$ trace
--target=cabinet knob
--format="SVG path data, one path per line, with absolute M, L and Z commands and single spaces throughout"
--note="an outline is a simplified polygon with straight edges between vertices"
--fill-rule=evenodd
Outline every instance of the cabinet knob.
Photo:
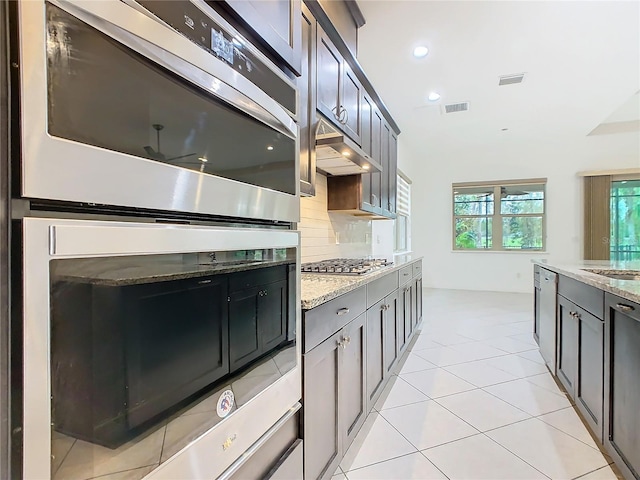
M 634 310 L 634 307 L 630 305 L 619 303 L 617 303 L 616 306 L 618 309 L 624 312 L 629 312 Z
M 337 311 L 336 314 L 340 316 L 348 314 L 350 311 L 350 309 L 345 307 L 346 308 L 342 308 Z

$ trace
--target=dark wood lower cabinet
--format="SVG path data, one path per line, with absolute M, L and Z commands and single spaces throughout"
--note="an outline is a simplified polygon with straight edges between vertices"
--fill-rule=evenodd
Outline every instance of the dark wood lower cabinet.
M 604 321 L 579 308 L 578 313 L 578 365 L 575 398 L 576 405 L 589 425 L 600 441 L 602 440 L 603 427 L 602 423 L 603 411 L 603 375 Z
M 367 342 L 366 333 L 366 314 L 363 313 L 344 328 L 343 345 L 341 362 L 339 366 L 339 422 L 341 434 L 343 438 L 342 444 L 345 452 L 358 432 L 367 415 L 366 390 L 366 348 Z
M 574 303 L 559 295 L 558 296 L 558 327 L 559 331 L 558 344 L 557 371 L 559 379 L 567 391 L 573 398 L 574 394 L 578 363 L 578 321 L 575 315 L 577 314 L 577 307 Z
M 305 464 L 305 478 L 311 479 L 326 478 L 334 473 L 344 453 L 355 437 L 367 416 L 366 401 L 366 357 L 367 335 L 366 313 L 363 313 L 338 332 L 307 353 L 303 357 L 304 378 L 303 385 Z
M 340 362 L 342 355 L 342 340 L 343 332 L 339 331 L 303 356 L 304 379 L 303 384 L 304 432 L 304 478 L 313 480 L 333 475 L 341 459 L 343 450 L 342 445 L 343 439 L 338 421 L 339 411 Z
M 304 478 L 310 480 L 329 479 L 361 428 L 369 412 L 379 397 L 398 362 L 422 316 L 421 278 L 413 278 L 398 289 L 398 270 L 367 284 L 366 288 L 367 310 L 364 304 L 365 292 L 356 290 L 308 311 L 303 312 L 305 344 L 303 348 L 303 384 Z M 339 316 L 347 323 L 340 323 L 341 329 L 321 342 L 325 335 L 337 327 L 319 336 L 336 312 L 350 310 L 352 321 L 345 317 L 350 313 Z
M 398 340 L 400 336 L 400 298 L 397 290 L 394 293 L 386 297 L 384 301 L 388 307 L 385 311 L 384 322 L 385 326 L 384 339 L 384 352 L 385 378 L 389 375 L 397 362 L 399 354 L 399 349 Z
M 386 326 L 386 299 L 382 299 L 367 310 L 366 314 L 367 332 L 367 363 L 366 367 L 367 387 L 367 404 L 372 407 L 378 395 L 382 390 L 383 381 L 386 373 L 384 357 L 385 341 L 384 335 Z
M 626 479 L 640 479 L 640 305 L 609 294 L 608 293 L 605 298 L 605 396 L 605 423 L 604 440 L 605 446 Z

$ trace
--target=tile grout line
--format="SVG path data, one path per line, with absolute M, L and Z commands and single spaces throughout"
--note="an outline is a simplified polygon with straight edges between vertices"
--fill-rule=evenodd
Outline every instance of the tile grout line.
M 543 472 L 512 451 L 489 436 L 484 433 L 482 433 L 483 435 L 491 441 L 511 454 L 515 457 L 519 459 L 523 462 L 528 465 L 532 468 L 540 473 L 545 477 L 549 479 L 551 479 L 551 477 L 547 475 Z

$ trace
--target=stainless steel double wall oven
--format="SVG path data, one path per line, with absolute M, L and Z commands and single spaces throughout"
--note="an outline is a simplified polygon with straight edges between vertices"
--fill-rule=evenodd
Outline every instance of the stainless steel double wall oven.
M 21 1 L 17 7 L 21 114 L 18 204 L 30 206 L 18 220 L 22 243 L 23 375 L 22 476 L 27 479 L 86 479 L 125 472 L 128 478 L 240 478 L 253 455 L 268 443 L 274 452 L 262 471 L 272 469 L 270 462 L 301 458 L 296 419 L 301 395 L 297 327 L 299 323 L 299 234 L 294 229 L 299 215 L 297 97 L 295 82 L 203 1 L 99 1 Z

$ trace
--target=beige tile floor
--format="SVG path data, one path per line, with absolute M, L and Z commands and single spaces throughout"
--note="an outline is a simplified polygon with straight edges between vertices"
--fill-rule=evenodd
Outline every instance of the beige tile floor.
M 481 480 L 551 479 L 616 480 L 617 476 L 609 459 L 602 454 L 581 420 L 544 365 L 532 336 L 532 295 L 519 294 L 424 289 L 424 320 L 421 330 L 404 362 L 398 368 L 334 475 L 333 480 L 389 480 L 422 479 Z

